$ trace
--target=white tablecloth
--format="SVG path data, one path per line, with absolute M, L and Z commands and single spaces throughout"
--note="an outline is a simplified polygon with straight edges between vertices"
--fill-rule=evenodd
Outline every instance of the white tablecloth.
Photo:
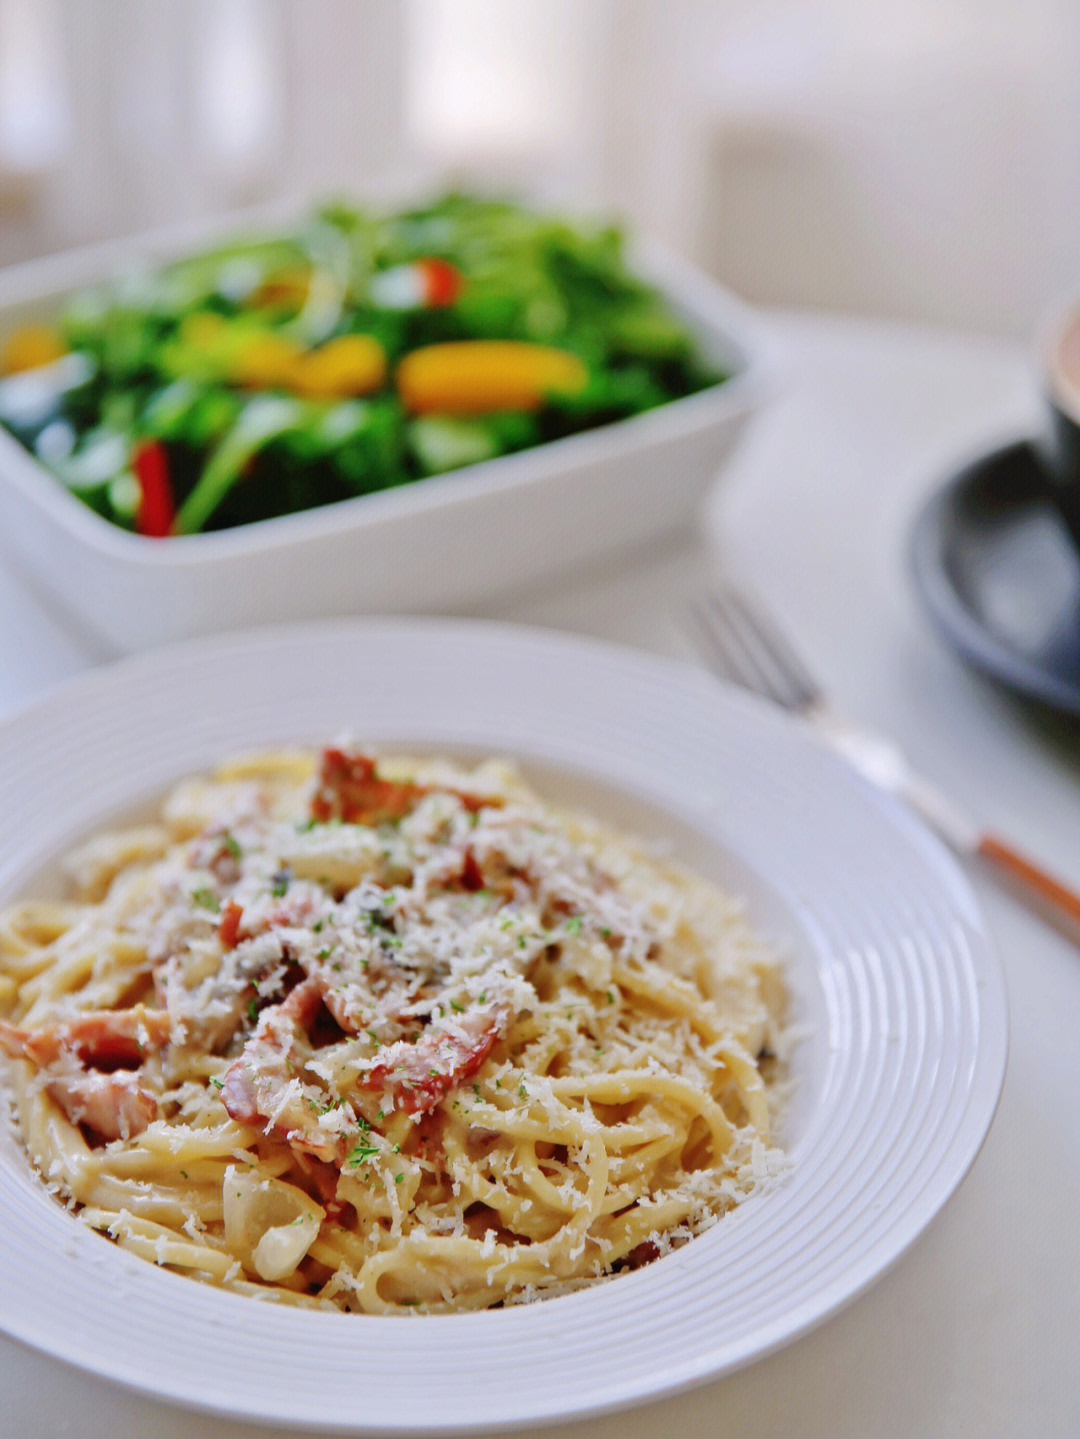
M 1055 869 L 1080 883 L 1080 723 L 1036 711 L 966 667 L 934 637 L 915 600 L 907 570 L 906 537 L 917 506 L 956 462 L 1038 423 L 1038 404 L 1023 349 L 1001 343 L 863 322 L 786 314 L 768 317 L 791 361 L 787 382 L 724 470 L 698 535 L 491 608 L 501 618 L 588 633 L 668 653 L 690 655 L 679 621 L 683 598 L 714 569 L 747 575 L 783 619 L 845 709 L 892 732 L 924 771 L 946 785 L 966 806 Z M 565 1427 L 566 1439 L 668 1439 L 672 1434 L 768 1436 L 1065 1436 L 1080 1432 L 1080 954 L 980 876 L 972 876 L 1006 971 L 1011 1011 L 1011 1052 L 1002 1101 L 984 1148 L 965 1183 L 921 1240 L 872 1290 L 807 1337 L 738 1374 L 652 1406 Z M 271 1431 L 186 1414 L 113 1387 L 0 1337 L 0 1433 L 27 1439 L 48 1436 L 235 1439 Z M 0 717 L 96 658 L 0 566 Z

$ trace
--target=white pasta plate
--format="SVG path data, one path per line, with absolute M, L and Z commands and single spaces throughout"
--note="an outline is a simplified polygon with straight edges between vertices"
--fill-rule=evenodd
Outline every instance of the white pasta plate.
M 144 1263 L 91 1231 L 44 1192 L 8 1124 L 0 1131 L 0 1323 L 14 1338 L 112 1381 L 202 1412 L 340 1434 L 467 1433 L 607 1412 L 723 1376 L 797 1339 L 877 1281 L 936 1216 L 972 1164 L 993 1116 L 1003 1078 L 1008 1033 L 1002 977 L 973 895 L 950 855 L 908 814 L 869 789 L 792 721 L 678 663 L 567 636 L 483 624 L 403 619 L 329 622 L 186 643 L 93 672 L 20 712 L 0 727 L 0 900 L 47 889 L 52 862 L 86 833 L 137 811 L 183 777 L 253 745 L 315 744 L 348 729 L 378 749 L 515 758 L 543 792 L 646 837 L 746 899 L 752 921 L 782 947 L 799 1039 L 792 1060 L 794 1090 L 780 1138 L 791 1160 L 787 1175 L 680 1249 L 632 1273 L 534 1304 L 472 1313 L 383 1317 L 296 1309 L 222 1291 Z

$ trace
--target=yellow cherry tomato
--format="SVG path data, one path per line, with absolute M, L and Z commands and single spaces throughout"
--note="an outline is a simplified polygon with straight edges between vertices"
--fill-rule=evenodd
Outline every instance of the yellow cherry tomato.
M 51 363 L 67 353 L 67 348 L 60 336 L 54 330 L 42 325 L 26 325 L 10 332 L 0 348 L 0 373 L 12 374 L 33 369 Z
M 405 408 L 415 414 L 479 415 L 501 411 L 539 409 L 552 394 L 574 394 L 585 386 L 589 374 L 581 358 L 567 351 L 527 342 L 478 340 L 435 344 L 414 351 L 404 357 L 396 372 L 397 386 Z
M 380 343 L 371 335 L 349 334 L 331 339 L 320 346 L 297 357 L 290 371 L 288 387 L 295 392 L 311 399 L 335 399 L 366 394 L 379 388 L 385 380 L 387 369 L 386 355 Z
M 254 334 L 247 338 L 231 358 L 228 367 L 228 378 L 235 384 L 252 389 L 294 389 L 293 380 L 297 365 L 304 353 L 300 345 L 284 336 L 266 332 Z

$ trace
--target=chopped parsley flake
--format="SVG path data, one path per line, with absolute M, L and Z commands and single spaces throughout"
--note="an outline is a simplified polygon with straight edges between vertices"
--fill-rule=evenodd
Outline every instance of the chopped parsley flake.
M 200 887 L 191 891 L 190 897 L 193 903 L 202 908 L 217 912 L 220 904 L 218 897 L 212 890 L 206 887 Z
M 362 1142 L 355 1146 L 353 1150 L 347 1155 L 347 1162 L 351 1167 L 355 1167 L 362 1163 L 366 1162 L 378 1155 L 379 1149 L 377 1145 Z

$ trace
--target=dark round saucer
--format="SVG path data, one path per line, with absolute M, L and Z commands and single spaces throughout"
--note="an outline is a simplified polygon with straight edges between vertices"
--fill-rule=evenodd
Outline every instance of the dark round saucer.
M 1013 689 L 1057 708 L 1080 714 L 1080 556 L 1048 495 L 1033 443 L 1021 441 L 994 451 L 960 470 L 927 502 L 917 516 L 911 539 L 911 559 L 917 588 L 937 628 L 969 660 Z

